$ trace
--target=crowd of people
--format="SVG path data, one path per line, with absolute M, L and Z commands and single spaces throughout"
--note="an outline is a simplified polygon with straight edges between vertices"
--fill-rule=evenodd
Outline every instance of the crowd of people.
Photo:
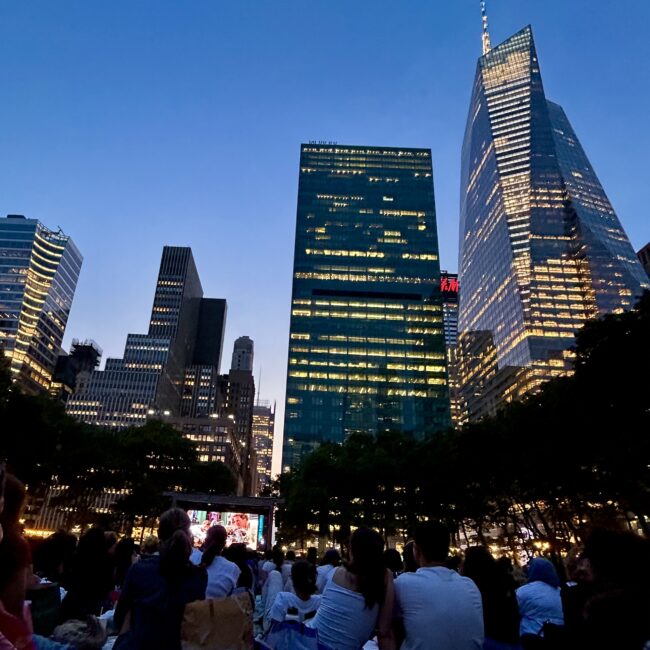
M 0 468 L 0 650 L 95 650 L 112 645 L 115 650 L 181 650 L 186 608 L 190 603 L 238 596 L 250 600 L 250 647 L 349 650 L 368 648 L 414 650 L 517 650 L 587 648 L 646 650 L 650 648 L 650 548 L 647 540 L 634 533 L 598 530 L 564 560 L 535 556 L 522 571 L 506 558 L 495 559 L 485 546 L 468 547 L 462 556 L 449 557 L 450 533 L 439 521 L 421 523 L 402 552 L 385 548 L 384 539 L 374 530 L 359 527 L 351 536 L 345 558 L 335 549 L 327 550 L 319 561 L 316 548 L 308 548 L 303 557 L 276 547 L 262 556 L 242 544 L 227 545 L 227 530 L 218 524 L 210 528 L 200 549 L 194 549 L 188 513 L 175 507 L 160 515 L 158 537 L 147 538 L 140 544 L 93 526 L 78 539 L 65 532 L 57 532 L 32 549 L 20 531 L 20 515 L 25 497 L 24 485 Z M 56 606 L 42 617 L 38 603 L 49 602 L 38 593 L 54 593 Z

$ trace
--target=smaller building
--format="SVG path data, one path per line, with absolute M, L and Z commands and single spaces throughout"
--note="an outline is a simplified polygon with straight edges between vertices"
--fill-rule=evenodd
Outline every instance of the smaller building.
M 237 481 L 237 494 L 243 494 L 244 488 L 244 476 L 242 470 L 242 449 L 237 437 L 234 419 L 225 415 L 197 418 L 181 417 L 156 413 L 152 413 L 151 416 L 161 420 L 173 427 L 185 437 L 196 444 L 200 462 L 222 462 L 230 469 Z
M 91 375 L 95 369 L 99 366 L 102 355 L 102 350 L 93 340 L 80 341 L 74 338 L 69 354 L 64 353 L 59 355 L 50 389 L 50 394 L 57 399 L 65 403 L 71 395 L 83 394 L 88 387 Z
M 258 494 L 261 494 L 264 490 L 270 486 L 272 479 L 272 467 L 274 434 L 275 414 L 276 406 L 274 402 L 272 409 L 269 401 L 265 400 L 258 400 L 253 409 L 253 442 L 257 460 Z

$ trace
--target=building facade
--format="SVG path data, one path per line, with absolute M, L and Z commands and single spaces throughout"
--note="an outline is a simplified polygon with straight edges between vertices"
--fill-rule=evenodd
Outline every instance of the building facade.
M 645 271 L 650 279 L 650 242 L 641 249 L 637 252 L 637 256 Z
M 9 215 L 0 221 L 0 347 L 9 358 L 12 378 L 25 391 L 32 394 L 50 390 L 82 263 L 82 257 L 71 238 L 60 231 L 49 230 L 36 219 L 28 219 L 20 215 Z
M 310 144 L 301 147 L 282 468 L 292 467 L 323 441 L 343 442 L 353 432 L 371 433 L 395 430 L 422 437 L 450 426 L 449 402 L 439 274 L 438 245 L 430 150 Z
M 50 394 L 57 399 L 65 403 L 72 394 L 83 394 L 88 387 L 92 374 L 99 365 L 102 357 L 102 350 L 94 341 L 90 340 L 81 341 L 74 338 L 69 354 L 64 353 L 59 355 L 50 388 Z
M 449 381 L 450 411 L 452 426 L 457 427 L 462 424 L 462 411 L 459 389 L 457 361 L 458 326 L 458 306 L 459 288 L 458 275 L 442 270 L 440 278 L 440 289 L 442 297 L 443 319 Z
M 518 398 L 550 378 L 571 371 L 574 334 L 590 317 L 631 308 L 647 281 L 627 237 L 562 108 L 546 99 L 530 25 L 491 50 L 484 39 L 484 53 L 478 63 L 462 151 L 460 229 L 460 285 L 459 327 L 460 381 L 470 420 L 481 414 L 490 414 L 503 402 Z
M 211 402 L 200 389 L 201 368 L 212 368 L 212 376 L 217 377 L 226 310 L 225 301 L 204 299 L 201 285 L 190 248 L 165 246 L 163 251 L 155 293 L 148 334 L 128 334 L 124 355 L 121 359 L 109 358 L 103 371 L 93 371 L 87 388 L 83 394 L 71 396 L 67 404 L 67 411 L 76 418 L 90 423 L 119 428 L 142 425 L 151 414 L 178 415 L 183 407 L 187 415 L 194 417 L 209 409 Z M 198 389 L 188 397 L 186 391 L 195 387 L 190 385 L 191 368 L 196 368 Z
M 257 457 L 257 478 L 258 496 L 266 488 L 270 487 L 272 480 L 272 469 L 274 434 L 275 416 L 275 404 L 271 405 L 269 401 L 259 400 L 258 399 L 253 409 L 253 443 Z

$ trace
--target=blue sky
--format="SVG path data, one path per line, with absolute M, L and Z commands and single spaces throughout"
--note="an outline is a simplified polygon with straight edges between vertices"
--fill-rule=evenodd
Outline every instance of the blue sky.
M 299 144 L 312 139 L 334 140 L 340 143 L 428 147 L 432 148 L 442 266 L 456 270 L 460 149 L 476 61 L 481 49 L 479 0 L 308 0 L 112 0 L 0 1 L 0 214 L 21 213 L 71 234 L 85 258 L 66 337 L 94 338 L 109 356 L 121 356 L 126 333 L 146 331 L 162 245 L 189 245 L 193 249 L 206 296 L 227 298 L 229 306 L 223 369 L 227 369 L 234 339 L 246 333 L 256 341 L 256 375 L 262 365 L 262 398 L 277 399 L 281 415 L 285 380 Z M 622 3 L 575 0 L 487 0 L 492 38 L 496 44 L 527 24 L 532 23 L 547 96 L 564 107 L 636 249 L 648 242 L 650 65 L 646 47 L 650 5 L 644 0 L 627 0 Z

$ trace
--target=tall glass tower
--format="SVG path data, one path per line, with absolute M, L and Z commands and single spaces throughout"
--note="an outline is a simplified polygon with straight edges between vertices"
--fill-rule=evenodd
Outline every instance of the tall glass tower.
M 322 441 L 342 442 L 353 432 L 403 431 L 420 438 L 449 426 L 450 421 L 435 208 L 430 150 L 310 144 L 301 147 L 283 453 L 283 468 L 292 466 Z
M 460 271 L 459 346 L 460 380 L 470 420 L 492 413 L 503 402 L 520 396 L 549 378 L 570 371 L 575 332 L 591 317 L 630 308 L 648 283 L 626 235 L 562 108 L 546 99 L 530 25 L 491 50 L 488 38 L 484 38 L 484 53 L 478 63 L 462 151 L 460 230 Z
M 35 219 L 28 219 L 20 215 L 9 215 L 4 219 L 0 219 L 0 348 L 9 358 L 12 377 L 26 392 L 33 393 L 49 390 L 59 354 L 82 263 L 82 256 L 71 239 L 60 231 L 52 231 Z

